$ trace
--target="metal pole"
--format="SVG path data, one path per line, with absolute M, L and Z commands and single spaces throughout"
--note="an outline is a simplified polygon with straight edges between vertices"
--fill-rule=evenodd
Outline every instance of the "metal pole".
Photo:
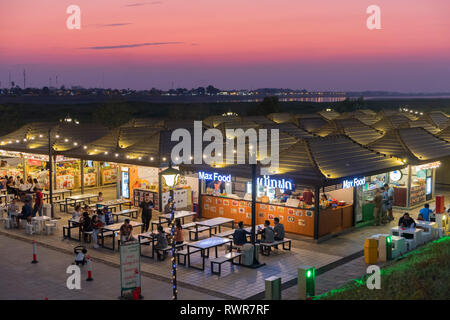
M 49 192 L 51 211 L 51 217 L 54 218 L 53 198 L 53 183 L 52 179 L 53 171 L 53 159 L 52 154 L 51 135 L 51 129 L 49 129 L 48 132 L 48 146 L 49 166 Z
M 319 196 L 320 192 L 320 187 L 318 186 L 315 187 L 314 198 L 314 238 L 316 241 L 319 237 L 319 218 L 320 206 L 319 208 L 320 198 Z
M 173 300 L 177 300 L 177 275 L 176 254 L 176 250 L 175 229 L 175 209 L 173 205 L 171 208 L 171 215 L 170 219 L 171 229 L 171 247 L 172 257 L 171 261 L 172 265 L 172 282 Z M 174 200 L 174 196 L 173 187 L 169 189 L 169 194 L 173 202 Z
M 200 179 L 198 179 L 198 199 L 197 204 L 198 202 L 198 209 L 197 207 L 198 213 L 198 218 L 201 218 L 202 208 L 202 200 L 201 196 L 202 192 L 202 180 Z
M 255 245 L 256 239 L 256 210 L 256 197 L 257 187 L 256 168 L 256 164 L 252 164 L 251 166 L 252 170 L 252 203 L 251 224 L 251 241 L 252 245 Z
M 84 160 L 82 159 L 80 159 L 80 177 L 81 181 L 80 182 L 81 194 L 84 194 Z

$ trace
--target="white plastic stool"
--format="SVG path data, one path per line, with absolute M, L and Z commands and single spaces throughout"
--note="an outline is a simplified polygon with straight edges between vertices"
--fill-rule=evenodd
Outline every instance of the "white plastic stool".
M 34 234 L 34 225 L 29 223 L 27 223 L 26 226 L 26 233 L 31 235 Z
M 406 239 L 402 237 L 396 236 L 392 236 L 392 242 L 393 246 L 392 253 L 392 258 L 394 258 L 394 259 L 403 254 L 407 252 L 406 243 L 405 241 Z
M 39 221 L 32 221 L 33 231 L 34 234 L 41 234 L 41 225 Z
M 47 222 L 44 226 L 45 232 L 48 235 L 50 235 L 54 233 L 56 229 L 56 223 L 52 223 Z
M 424 243 L 431 241 L 433 237 L 432 234 L 431 230 L 427 232 L 423 232 L 422 235 L 423 244 Z
M 7 218 L 5 219 L 4 220 L 4 228 L 7 229 L 11 229 L 12 227 L 11 223 L 13 222 L 11 218 Z
M 415 249 L 416 247 L 416 241 L 415 243 L 414 239 L 405 239 L 406 241 L 407 250 L 410 251 Z

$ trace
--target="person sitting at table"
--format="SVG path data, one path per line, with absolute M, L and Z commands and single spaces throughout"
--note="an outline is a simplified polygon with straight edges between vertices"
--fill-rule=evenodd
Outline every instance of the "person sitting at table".
M 261 242 L 264 243 L 270 243 L 274 242 L 274 234 L 273 230 L 270 226 L 270 222 L 269 220 L 265 220 L 264 225 L 264 229 L 258 231 L 258 234 L 261 234 Z
M 105 218 L 105 222 L 107 225 L 112 224 L 114 223 L 113 218 L 111 210 L 110 212 L 107 206 L 104 206 L 102 210 L 104 214 Z
M 97 209 L 97 213 L 98 219 L 103 223 L 101 224 L 106 225 L 106 218 L 104 213 L 103 210 L 99 209 Z
M 275 224 L 273 229 L 274 235 L 274 239 L 275 241 L 279 241 L 283 240 L 285 235 L 284 226 L 283 224 L 279 223 L 279 219 L 280 218 L 276 217 L 274 219 L 274 224 Z
M 132 226 L 130 223 L 130 219 L 125 219 L 124 222 L 120 228 L 120 238 L 121 244 L 123 244 L 128 241 L 132 241 L 135 240 L 132 234 L 133 227 Z
M 175 210 L 174 201 L 172 197 L 169 197 L 168 201 L 164 208 L 164 210 L 165 214 L 169 214 L 172 213 L 173 210 Z
M 159 249 L 163 249 L 168 247 L 168 242 L 167 235 L 161 225 L 158 225 L 157 229 L 158 233 L 156 236 L 157 243 L 156 243 L 155 247 L 157 254 L 158 261 L 159 260 L 164 260 L 164 255 L 162 258 Z
M 97 202 L 102 202 L 103 200 L 103 193 L 101 192 L 99 192 L 97 198 Z
M 430 221 L 430 213 L 434 213 L 433 212 L 430 208 L 429 210 L 429 205 L 427 202 L 424 206 L 419 212 L 422 216 L 424 221 Z
M 25 220 L 28 222 L 26 223 L 31 223 L 32 213 L 32 207 L 31 205 L 32 201 L 26 201 L 22 208 L 21 215 L 20 213 L 17 217 L 17 224 L 19 229 L 20 227 L 20 220 Z
M 184 234 L 180 219 L 176 219 L 175 226 L 175 240 L 176 244 L 183 244 L 184 240 Z
M 92 221 L 90 217 L 88 212 L 83 212 L 83 214 L 81 218 L 80 219 L 80 230 L 83 234 L 84 243 L 85 242 L 87 242 L 87 234 L 84 232 L 88 232 L 92 231 Z
M 98 234 L 103 226 L 103 224 L 102 222 L 97 215 L 94 215 L 92 218 L 92 226 L 93 236 L 94 248 L 98 248 Z
M 34 192 L 39 188 L 39 189 L 43 190 L 43 185 L 40 184 L 36 178 L 34 178 L 33 181 L 33 185 L 31 191 Z
M 14 178 L 12 176 L 8 178 L 7 185 L 7 193 L 10 194 L 17 195 L 16 189 L 15 186 Z
M 75 208 L 74 212 L 72 214 L 72 219 L 80 218 L 82 214 L 81 206 L 79 205 L 78 204 Z
M 416 226 L 416 224 L 414 220 L 410 217 L 409 213 L 406 212 L 399 220 L 399 224 L 398 225 L 403 228 L 415 228 Z
M 9 203 L 7 209 L 8 216 L 9 218 L 11 217 L 11 213 L 15 213 L 19 212 L 19 208 L 17 204 L 17 200 L 15 199 L 13 199 L 12 202 Z
M 425 221 L 422 214 L 420 212 L 417 219 L 419 221 Z
M 30 175 L 29 177 L 28 175 L 26 184 L 29 188 L 28 187 L 28 192 L 34 192 L 34 184 L 32 179 Z
M 242 221 L 241 221 L 239 222 L 238 223 L 238 228 L 234 231 L 233 238 L 233 244 L 236 246 L 242 246 L 247 243 L 247 234 L 249 234 L 251 233 L 244 229 L 244 225 Z

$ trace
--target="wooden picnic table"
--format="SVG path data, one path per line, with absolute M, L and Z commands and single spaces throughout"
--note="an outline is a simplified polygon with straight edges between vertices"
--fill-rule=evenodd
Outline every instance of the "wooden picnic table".
M 193 216 L 196 215 L 196 212 L 186 211 L 175 211 L 175 214 L 174 219 L 181 219 L 183 224 L 185 223 L 184 219 L 187 217 Z M 171 214 L 170 213 L 168 214 L 163 214 L 158 217 L 159 221 L 159 224 L 166 223 L 168 223 L 169 222 L 171 218 Z M 162 221 L 164 219 L 167 221 Z M 152 226 L 152 231 L 153 229 L 153 224 Z
M 204 271 L 205 265 L 205 257 L 209 257 L 209 253 L 209 249 L 215 248 L 215 257 L 218 258 L 218 247 L 226 244 L 232 242 L 230 239 L 221 237 L 214 237 L 216 236 L 190 243 L 187 243 L 187 252 L 188 266 L 199 270 Z M 196 266 L 191 265 L 190 260 L 190 255 L 195 253 L 191 251 L 191 248 L 200 249 L 202 260 L 202 267 L 200 268 Z M 206 256 L 204 251 L 207 251 L 208 253 Z
M 72 196 L 72 190 L 62 189 L 56 189 L 52 191 L 53 198 L 60 198 L 64 199 L 67 192 L 68 194 L 69 192 L 69 196 Z M 48 200 L 50 197 L 50 191 L 43 191 L 44 200 Z
M 109 200 L 96 203 L 97 208 L 101 206 L 110 208 L 111 207 L 115 207 L 119 206 L 119 210 L 122 210 L 122 205 L 127 205 L 131 209 L 132 204 L 131 200 L 121 199 L 115 199 L 113 200 Z
M 115 224 L 104 226 L 100 231 L 101 236 L 102 240 L 102 247 L 115 251 L 115 240 L 116 234 L 120 229 L 123 224 L 124 223 L 115 223 Z M 104 233 L 107 232 L 112 232 L 112 248 L 110 247 L 105 246 L 104 241 Z M 135 227 L 141 226 L 141 232 L 143 231 L 142 229 L 144 225 L 143 224 L 142 222 L 133 221 L 129 221 L 132 226 L 134 230 Z
M 82 194 L 78 195 L 72 195 L 68 197 L 65 198 L 65 210 L 67 213 L 68 209 L 69 201 L 72 201 L 74 206 L 76 206 L 76 205 L 79 201 L 80 203 L 86 201 L 87 199 L 88 203 L 90 203 L 90 199 L 97 197 L 97 195 L 93 194 Z
M 126 216 L 131 218 L 135 218 L 133 214 L 136 213 L 136 219 L 137 217 L 138 209 L 126 209 L 116 212 L 112 212 L 113 218 L 116 218 L 116 222 L 118 222 L 118 217 L 121 216 Z
M 230 223 L 232 224 L 232 229 L 234 229 L 234 219 L 228 218 L 219 217 L 217 218 L 209 219 L 197 222 L 196 221 L 195 230 L 195 240 L 198 240 L 198 227 L 201 226 L 215 229 L 215 233 L 217 233 L 217 226 L 219 229 L 219 234 L 221 231 L 221 227 L 223 224 Z

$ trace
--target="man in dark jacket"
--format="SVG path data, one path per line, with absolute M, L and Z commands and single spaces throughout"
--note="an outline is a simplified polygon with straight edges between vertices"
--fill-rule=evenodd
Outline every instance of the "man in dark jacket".
M 279 223 L 279 219 L 280 218 L 276 217 L 274 219 L 274 224 L 275 224 L 273 229 L 274 233 L 274 240 L 276 241 L 280 241 L 284 239 L 285 233 L 283 224 Z
M 247 234 L 251 234 L 243 228 L 243 223 L 241 220 L 238 224 L 238 229 L 236 229 L 233 235 L 233 243 L 238 246 L 245 245 L 243 244 L 247 243 Z
M 416 227 L 416 223 L 415 222 L 409 215 L 409 213 L 404 213 L 404 215 L 400 218 L 398 226 L 405 228 L 414 228 Z

